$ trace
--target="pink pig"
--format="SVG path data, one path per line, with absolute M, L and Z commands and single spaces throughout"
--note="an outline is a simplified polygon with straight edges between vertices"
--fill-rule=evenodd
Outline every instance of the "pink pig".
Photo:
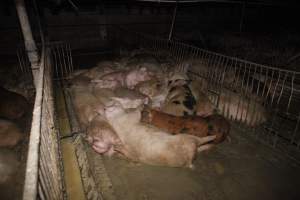
M 142 67 L 142 68 L 134 70 L 129 71 L 126 76 L 125 82 L 127 87 L 131 89 L 133 89 L 138 83 L 143 81 L 147 81 L 153 78 L 153 73 L 149 72 L 146 68 Z
M 152 77 L 152 73 L 146 70 L 148 69 L 144 68 L 139 68 L 141 69 L 136 69 L 128 71 L 118 71 L 106 74 L 107 75 L 102 76 L 100 80 L 95 80 L 91 81 L 97 83 L 97 87 L 108 88 L 114 89 L 118 87 L 126 87 L 132 89 L 140 82 L 150 80 Z
M 114 130 L 106 120 L 102 116 L 98 115 L 91 121 L 87 129 L 87 140 L 92 147 L 97 153 L 106 155 L 111 156 L 117 151 L 122 151 L 123 146 L 121 141 L 118 136 Z

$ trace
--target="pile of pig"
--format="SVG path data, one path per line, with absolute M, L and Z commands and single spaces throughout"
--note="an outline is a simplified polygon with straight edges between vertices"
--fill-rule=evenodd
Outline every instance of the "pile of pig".
M 22 159 L 24 158 L 23 151 L 26 147 L 23 145 L 27 135 L 26 134 L 27 130 L 25 128 L 27 122 L 28 114 L 31 114 L 30 108 L 30 104 L 25 97 L 19 94 L 6 89 L 6 88 L 0 86 L 0 153 L 0 196 L 6 199 L 14 199 L 20 194 L 21 190 L 20 186 L 23 181 L 23 175 L 20 175 L 24 172 L 20 168 L 24 166 L 22 163 Z
M 216 113 L 218 109 L 214 106 L 204 92 L 204 85 L 188 77 L 185 70 L 178 70 L 170 59 L 160 60 L 148 54 L 139 51 L 133 53 L 129 56 L 100 62 L 93 68 L 86 70 L 79 70 L 74 72 L 70 81 L 69 86 L 72 102 L 82 130 L 86 133 L 85 138 L 91 146 L 97 153 L 110 156 L 115 154 L 135 162 L 140 162 L 153 165 L 193 168 L 193 163 L 197 153 L 207 150 L 226 139 L 230 131 L 230 124 L 226 118 Z

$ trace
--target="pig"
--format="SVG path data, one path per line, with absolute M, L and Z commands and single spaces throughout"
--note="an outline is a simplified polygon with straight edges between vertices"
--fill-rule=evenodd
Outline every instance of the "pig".
M 196 100 L 187 84 L 180 86 L 174 86 L 170 89 L 165 101 L 162 107 L 161 106 L 161 111 L 165 112 L 166 113 L 177 116 L 182 116 L 195 115 L 196 113 L 197 104 Z
M 101 61 L 97 63 L 95 67 L 92 68 L 85 72 L 84 75 L 93 80 L 97 80 L 101 79 L 101 77 L 107 74 L 114 72 L 116 69 L 116 65 L 111 61 Z
M 204 117 L 212 115 L 217 113 L 218 111 L 216 107 L 210 100 L 207 95 L 206 95 L 203 93 L 199 93 L 199 98 L 197 102 L 196 115 Z
M 195 116 L 180 117 L 171 115 L 146 107 L 143 109 L 142 114 L 141 122 L 151 124 L 169 133 L 174 134 L 187 134 L 194 135 L 199 137 L 203 137 L 211 135 L 216 135 L 216 139 L 212 142 L 216 144 L 225 140 L 228 135 L 230 131 L 230 125 L 228 121 L 224 117 L 220 115 L 211 115 L 207 117 Z
M 111 89 L 113 90 L 117 88 L 118 87 L 122 87 L 124 84 L 125 83 L 120 81 L 120 80 L 112 78 L 111 80 L 103 79 L 105 80 L 101 79 L 95 80 L 90 81 L 96 86 L 94 87 L 101 88 Z M 113 72 L 107 75 L 115 75 L 119 77 L 122 77 L 122 73 L 117 74 L 116 72 Z
M 217 109 L 216 108 L 205 93 L 206 92 L 207 94 L 207 87 L 208 85 L 206 80 L 205 79 L 202 79 L 198 80 L 192 80 L 186 81 L 184 85 L 186 88 L 186 90 L 189 89 L 191 94 L 194 98 L 196 102 L 196 106 L 195 111 L 196 111 L 196 115 L 202 116 L 206 116 L 211 115 L 214 113 L 216 113 Z M 174 92 L 171 97 L 176 95 L 178 94 L 180 90 L 177 90 L 175 94 Z M 183 88 L 185 87 L 181 87 L 181 90 L 185 89 Z M 184 93 L 184 91 L 181 91 L 181 93 Z M 186 87 L 187 85 L 188 87 L 188 88 Z
M 130 108 L 136 108 L 144 104 L 148 104 L 149 102 L 149 97 L 138 92 L 137 91 L 121 87 L 122 88 L 117 88 L 115 91 L 116 96 L 112 98 L 115 100 L 116 100 L 122 104 L 123 108 L 127 109 Z
M 88 126 L 87 131 L 87 140 L 92 147 L 97 153 L 106 155 L 111 156 L 116 152 L 116 151 L 120 153 L 120 152 L 124 151 L 124 147 L 120 139 L 113 128 L 111 126 L 103 116 L 97 115 L 90 123 Z
M 168 93 L 168 89 L 166 85 L 163 81 L 159 81 L 158 79 L 150 79 L 152 80 L 142 82 L 138 84 L 135 88 L 135 90 L 136 90 L 143 94 L 148 96 L 150 99 L 151 100 L 149 104 L 153 108 L 161 108 L 161 107 L 165 101 Z
M 129 71 L 126 76 L 125 82 L 127 87 L 131 89 L 133 89 L 135 85 L 136 85 L 140 82 L 149 80 L 153 78 L 153 73 L 149 72 L 145 67 L 142 67 L 142 68 L 134 70 Z
M 148 97 L 152 98 L 157 95 L 158 95 L 161 90 L 162 86 L 163 88 L 163 83 L 156 79 L 150 79 L 152 80 L 144 81 L 139 83 L 135 86 L 135 90 L 136 90 L 143 94 L 148 96 Z
M 236 73 L 237 73 L 235 69 L 228 67 L 224 66 L 210 67 L 206 61 L 202 59 L 189 59 L 185 61 L 184 62 L 183 66 L 184 65 L 192 71 L 202 77 L 209 78 L 207 77 L 212 77 L 216 81 L 222 81 L 223 85 L 229 86 L 233 84 L 234 82 L 239 81 L 237 78 Z
M 80 74 L 76 76 L 71 79 L 70 82 L 71 86 L 86 87 L 90 87 L 91 83 L 91 81 L 92 79 L 82 74 Z
M 98 80 L 94 80 L 91 82 L 95 82 L 98 83 L 98 87 L 116 89 L 114 88 L 121 87 L 126 87 L 130 89 L 133 89 L 135 85 L 142 81 L 150 80 L 152 77 L 152 73 L 148 72 L 146 68 L 139 68 L 141 69 L 136 69 L 127 71 L 125 70 L 112 72 L 107 74 L 103 76 Z
M 77 114 L 78 119 L 81 125 L 81 128 L 86 128 L 91 121 L 92 121 L 95 116 L 104 114 L 104 106 L 88 89 L 84 88 L 71 88 L 71 95 L 72 93 L 74 107 Z
M 24 139 L 24 135 L 18 126 L 14 123 L 8 120 L 0 119 L 0 147 L 10 147 L 8 148 L 14 147 Z
M 17 173 L 20 169 L 21 164 L 18 158 L 18 155 L 13 150 L 7 149 L 1 149 L 0 152 L 0 185 L 5 184 L 9 181 L 15 180 L 17 177 L 16 178 Z M 4 192 L 2 191 L 0 193 L 1 194 Z
M 116 96 L 114 91 L 112 89 L 106 88 L 100 88 L 96 86 L 98 85 L 95 85 L 92 90 L 92 94 L 101 102 L 105 105 L 109 103 L 111 100 L 111 98 Z
M 79 69 L 81 70 L 77 70 L 73 71 L 71 75 L 70 76 L 71 80 L 72 79 L 80 75 L 85 75 L 83 76 L 89 77 L 84 74 L 88 72 L 88 70 L 86 69 Z
M 29 103 L 26 98 L 21 95 L 10 91 L 0 86 L 0 117 L 7 118 L 5 119 L 15 120 L 19 119 L 25 115 L 28 110 L 29 106 Z
M 177 86 L 181 86 L 187 84 L 189 82 L 189 78 L 186 74 L 185 72 L 178 72 L 174 71 L 169 73 L 168 78 L 167 84 L 169 88 L 175 87 Z
M 131 58 L 126 65 L 126 68 L 131 69 L 133 69 L 137 67 L 141 68 L 143 67 L 150 71 L 155 73 L 160 74 L 162 73 L 162 69 L 160 64 L 157 60 L 157 59 L 152 56 L 145 54 L 138 54 Z
M 208 84 L 206 80 L 202 79 L 198 80 L 190 80 L 188 83 L 189 89 L 190 87 L 191 92 L 195 98 L 197 102 L 200 98 L 203 98 L 204 92 L 208 91 L 207 90 Z
M 259 101 L 258 102 L 253 99 L 248 98 L 239 94 L 224 88 L 223 88 L 219 97 L 219 103 L 217 108 L 219 113 L 224 115 L 226 118 L 235 120 L 246 124 L 251 127 L 254 127 L 259 125 L 263 123 L 267 120 L 268 116 L 267 110 L 263 107 Z M 209 96 L 210 99 L 213 96 Z
M 114 101 L 114 104 L 105 108 L 105 114 L 107 119 L 119 136 L 123 144 L 126 144 L 127 158 L 137 161 L 152 165 L 168 166 L 173 167 L 186 167 L 193 168 L 193 161 L 195 158 L 197 152 L 203 151 L 211 147 L 211 144 L 205 144 L 213 140 L 217 137 L 214 135 L 201 138 L 195 136 L 183 134 L 176 135 L 172 135 L 153 126 L 141 123 L 141 113 L 139 109 L 126 110 L 118 103 Z

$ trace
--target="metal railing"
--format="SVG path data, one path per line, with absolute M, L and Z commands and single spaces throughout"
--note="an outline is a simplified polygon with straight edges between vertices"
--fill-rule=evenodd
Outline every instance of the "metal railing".
M 300 72 L 267 66 L 228 56 L 209 51 L 187 44 L 127 30 L 123 28 L 117 28 L 117 32 L 113 35 L 115 42 L 119 48 L 127 48 L 131 49 L 140 48 L 158 57 L 171 57 L 174 61 L 173 65 L 180 69 L 188 66 L 188 71 L 191 78 L 200 80 L 208 86 L 206 92 L 210 98 L 222 114 L 234 121 L 239 122 L 240 127 L 250 130 L 257 138 L 275 148 L 282 150 L 290 156 L 299 161 L 300 157 L 294 153 L 288 153 L 291 152 L 300 151 L 300 132 L 299 128 L 300 116 Z M 258 113 L 264 112 L 266 119 L 260 126 L 253 127 L 256 123 Z M 233 99 L 237 106 L 233 109 Z M 228 100 L 224 104 L 224 99 Z M 252 126 L 251 130 L 248 126 Z
M 51 52 L 49 47 L 44 47 L 42 53 L 39 71 L 38 81 L 36 87 L 36 94 L 33 113 L 29 144 L 24 187 L 23 196 L 23 200 L 44 199 L 64 199 L 63 181 L 60 158 L 60 154 L 58 133 L 55 127 L 55 122 L 52 81 L 52 73 Z
M 51 42 L 51 43 L 47 45 L 50 47 L 51 52 L 51 56 L 53 67 L 53 76 L 54 80 L 57 80 L 68 79 L 70 74 L 74 71 L 72 57 L 71 49 L 70 45 L 66 43 L 62 42 Z
M 108 39 L 114 49 L 125 47 L 131 49 L 141 48 L 159 58 L 170 57 L 174 61 L 173 66 L 177 66 L 179 69 L 189 65 L 189 74 L 192 78 L 203 80 L 208 84 L 207 95 L 215 97 L 211 99 L 224 115 L 228 114 L 229 105 L 218 106 L 222 104 L 222 95 L 231 94 L 236 95 L 238 104 L 244 102 L 243 107 L 237 107 L 235 117 L 231 117 L 232 120 L 245 124 L 250 123 L 237 115 L 240 115 L 259 112 L 263 107 L 268 113 L 267 121 L 251 130 L 258 139 L 271 145 L 275 148 L 289 153 L 291 148 L 295 153 L 300 151 L 300 133 L 299 129 L 300 117 L 300 73 L 296 72 L 262 65 L 212 52 L 179 42 L 146 35 L 117 28 L 109 28 Z M 49 44 L 43 49 L 38 84 L 36 90 L 36 95 L 28 153 L 23 199 L 64 199 L 64 193 L 60 157 L 59 140 L 54 120 L 55 116 L 53 104 L 53 96 L 52 79 L 68 79 L 69 74 L 74 70 L 72 60 L 71 49 L 69 45 L 59 42 Z M 300 161 L 296 154 L 288 154 L 296 160 Z M 27 71 L 26 67 L 22 65 L 20 70 Z M 23 62 L 21 56 L 19 61 Z M 227 89 L 230 93 L 226 93 Z

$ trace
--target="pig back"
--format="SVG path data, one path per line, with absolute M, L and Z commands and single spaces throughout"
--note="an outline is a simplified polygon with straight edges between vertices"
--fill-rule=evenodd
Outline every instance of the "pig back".
M 0 138 L 1 136 L 0 143 L 0 147 L 13 147 L 17 145 L 23 138 L 23 135 L 21 131 L 17 125 L 7 120 L 0 119 Z
M 26 112 L 29 107 L 29 104 L 25 97 L 22 96 L 22 95 L 9 91 L 2 87 L 0 87 L 0 117 L 1 117 L 12 120 L 18 119 L 22 117 Z
M 93 118 L 99 114 L 103 114 L 104 112 L 104 106 L 89 90 L 79 89 L 73 89 L 72 91 L 73 103 L 76 113 L 80 123 L 83 127 L 86 127 Z

